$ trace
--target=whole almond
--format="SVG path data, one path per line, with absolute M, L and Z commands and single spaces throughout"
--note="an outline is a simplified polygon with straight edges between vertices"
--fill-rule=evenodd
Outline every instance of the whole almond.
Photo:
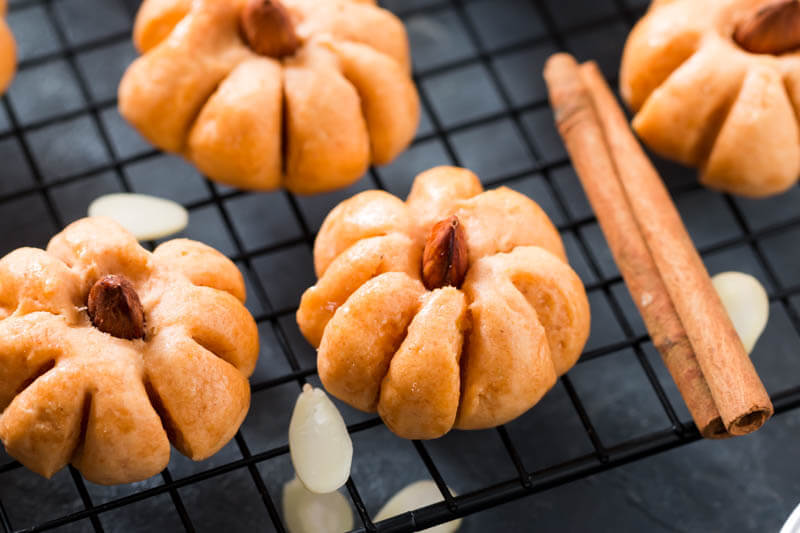
M 145 333 L 144 322 L 144 310 L 137 293 L 129 280 L 122 276 L 116 275 L 107 275 L 96 282 L 91 288 L 88 299 L 88 312 L 94 326 L 101 331 L 122 339 L 138 339 L 143 338 Z
M 275 58 L 283 57 L 294 53 L 301 43 L 295 32 L 289 13 L 279 0 L 248 0 L 243 9 L 240 16 L 240 24 L 245 38 L 252 50 L 259 54 Z
M 779 55 L 800 48 L 800 0 L 779 0 L 763 6 L 747 17 L 738 25 L 734 33 L 734 40 L 744 49 L 755 54 L 770 54 Z
M 439 222 L 432 227 L 424 249 L 422 275 L 425 286 L 430 290 L 446 286 L 459 287 L 463 281 L 468 269 L 468 253 L 465 232 L 458 218 L 454 215 Z

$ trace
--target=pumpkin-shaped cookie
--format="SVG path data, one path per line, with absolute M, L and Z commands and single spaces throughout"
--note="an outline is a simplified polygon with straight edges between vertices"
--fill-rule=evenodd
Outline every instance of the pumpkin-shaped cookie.
M 158 473 L 169 463 L 170 443 L 193 460 L 202 460 L 216 452 L 232 438 L 248 411 L 250 395 L 248 376 L 253 372 L 258 352 L 258 333 L 253 319 L 242 303 L 245 296 L 244 282 L 236 266 L 220 253 L 200 243 L 184 239 L 169 240 L 151 253 L 140 246 L 135 238 L 110 218 L 85 218 L 70 225 L 50 241 L 47 249 L 21 248 L 0 259 L 0 437 L 8 453 L 39 474 L 48 477 L 70 462 L 89 480 L 106 485 L 141 480 Z
M 4 92 L 10 83 L 16 68 L 16 47 L 14 39 L 5 19 L 7 8 L 7 0 L 0 0 L 0 93 Z
M 589 333 L 590 312 L 583 284 L 568 264 L 560 236 L 542 209 L 527 197 L 504 187 L 484 193 L 478 178 L 466 169 L 439 167 L 418 175 L 406 203 L 383 191 L 366 191 L 340 204 L 327 216 L 314 245 L 314 262 L 319 281 L 304 294 L 296 316 L 302 333 L 318 350 L 318 371 L 325 388 L 334 396 L 363 411 L 377 411 L 390 429 L 402 437 L 417 439 L 437 438 L 453 428 L 481 429 L 509 422 L 533 406 L 578 359 Z
M 632 125 L 645 143 L 658 153 L 687 165 L 700 167 L 700 180 L 709 187 L 747 196 L 764 196 L 784 191 L 795 183 L 800 175 L 800 128 L 797 123 L 800 112 L 800 2 L 791 0 L 656 0 L 632 31 L 625 48 L 621 71 L 621 93 L 636 114 Z
M 167 151 L 183 154 L 211 179 L 242 188 L 270 190 L 282 186 L 302 195 L 346 187 L 364 174 L 370 162 L 386 164 L 408 145 L 416 131 L 419 115 L 418 95 L 410 76 L 409 47 L 405 30 L 398 18 L 368 0 L 144 0 L 134 27 L 134 42 L 143 55 L 130 66 L 119 87 L 119 110 L 153 144 Z

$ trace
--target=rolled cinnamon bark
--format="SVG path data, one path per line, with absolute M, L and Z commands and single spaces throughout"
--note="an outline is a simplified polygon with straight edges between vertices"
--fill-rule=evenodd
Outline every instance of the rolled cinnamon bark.
M 774 413 L 770 399 L 711 281 L 707 271 L 658 173 L 632 133 L 625 116 L 597 66 L 592 63 L 585 66 L 583 79 L 592 96 L 612 154 L 618 162 L 618 176 L 658 270 L 681 320 L 726 429 L 733 435 L 747 434 L 760 428 Z
M 622 275 L 652 339 L 686 404 L 701 434 L 707 438 L 720 438 L 729 436 L 722 422 L 686 334 L 637 224 L 617 176 L 617 170 L 611 157 L 589 93 L 580 81 L 578 66 L 570 56 L 560 55 L 553 57 L 544 70 L 550 91 L 550 99 L 555 112 L 557 125 L 572 159 L 574 166 Z
M 611 158 L 614 169 L 610 176 L 595 176 L 595 180 L 618 180 L 629 211 L 633 218 L 696 357 L 696 361 L 726 430 L 732 435 L 746 434 L 759 428 L 773 413 L 772 404 L 712 284 L 705 268 L 660 177 L 631 132 L 624 114 L 596 66 L 592 63 L 579 68 L 571 57 L 560 55 L 551 59 L 546 68 L 546 77 L 551 90 L 561 104 L 555 103 L 557 120 L 568 121 L 577 105 L 568 99 L 584 94 L 583 104 L 600 127 L 603 142 L 596 149 Z M 667 363 L 673 375 L 692 413 L 708 409 L 697 377 L 697 367 L 686 366 L 685 353 L 682 363 Z M 561 130 L 565 138 L 573 138 L 567 145 L 586 142 L 576 140 L 581 133 L 568 124 Z M 571 97 L 558 95 L 572 84 Z M 598 158 L 598 154 L 585 152 L 580 158 Z M 581 163 L 587 173 L 595 171 L 590 164 Z M 718 433 L 720 428 L 714 428 L 712 419 L 709 431 Z M 648 307 L 647 314 L 656 314 L 657 309 Z M 584 87 L 583 92 L 574 90 L 575 85 Z M 692 390 L 694 394 L 686 394 L 684 390 Z

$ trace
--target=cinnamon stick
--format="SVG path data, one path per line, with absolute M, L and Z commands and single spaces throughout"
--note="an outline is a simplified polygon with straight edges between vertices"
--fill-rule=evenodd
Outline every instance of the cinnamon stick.
M 663 182 L 631 131 L 624 113 L 596 65 L 591 63 L 585 66 L 583 79 L 592 96 L 611 151 L 618 163 L 618 175 L 653 258 L 694 349 L 699 364 L 726 428 L 733 435 L 747 434 L 760 428 L 774 413 L 770 399 L 713 285 L 702 261 Z
M 707 437 L 744 434 L 758 429 L 773 413 L 771 402 L 719 299 L 702 262 L 661 179 L 629 129 L 627 120 L 596 66 L 590 64 L 579 67 L 571 57 L 557 54 L 547 63 L 545 73 L 560 130 L 617 261 L 650 333 L 700 430 Z M 611 199 L 612 192 L 600 190 L 611 188 L 618 198 Z M 622 221 L 622 229 L 613 228 Z
M 556 122 L 573 161 L 574 166 L 622 275 L 652 339 L 686 404 L 701 434 L 707 438 L 719 438 L 728 436 L 696 359 L 691 345 L 631 211 L 620 182 L 616 176 L 617 171 L 606 144 L 604 134 L 595 113 L 591 97 L 581 82 L 576 62 L 570 56 L 555 56 L 545 69 L 545 76 L 551 89 L 550 98 L 556 114 Z

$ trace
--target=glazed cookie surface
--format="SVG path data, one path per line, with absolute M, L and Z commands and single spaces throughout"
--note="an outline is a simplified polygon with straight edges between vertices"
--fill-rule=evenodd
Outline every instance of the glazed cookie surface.
M 467 170 L 451 167 L 438 167 L 418 175 L 406 203 L 383 191 L 365 191 L 341 203 L 326 218 L 315 242 L 314 259 L 319 282 L 304 293 L 296 317 L 302 333 L 318 350 L 318 371 L 325 388 L 333 395 L 362 411 L 378 412 L 390 429 L 402 437 L 416 439 L 437 438 L 453 428 L 482 429 L 506 423 L 528 410 L 575 364 L 587 339 L 590 322 L 589 305 L 582 282 L 568 264 L 560 236 L 543 210 L 530 199 L 505 187 L 485 192 L 476 176 Z
M 361 177 L 370 163 L 387 164 L 410 143 L 419 121 L 418 95 L 410 76 L 409 46 L 404 26 L 393 14 L 366 0 L 144 0 L 134 27 L 134 41 L 142 56 L 130 66 L 119 86 L 119 110 L 149 141 L 164 150 L 183 154 L 211 179 L 241 188 L 267 190 L 283 187 L 302 195 L 345 187 Z
M 163 243 L 152 254 L 140 246 L 133 236 L 111 219 L 96 217 L 75 221 L 52 239 L 46 250 L 20 247 L 0 260 L 0 437 L 8 453 L 36 472 L 48 478 L 70 462 L 89 480 L 103 485 L 143 480 L 163 470 L 170 458 L 170 443 L 190 459 L 201 460 L 215 453 L 232 438 L 248 411 L 250 395 L 248 377 L 253 371 L 259 351 L 256 324 L 243 304 L 245 293 L 242 275 L 231 261 L 207 245 L 181 238 Z
M 781 192 L 795 184 L 800 174 L 800 7 L 794 0 L 656 0 L 631 33 L 625 47 L 620 75 L 621 94 L 636 114 L 632 126 L 646 144 L 661 155 L 700 169 L 700 180 L 709 187 L 746 196 L 765 196 Z M 795 35 L 783 34 L 792 27 Z

